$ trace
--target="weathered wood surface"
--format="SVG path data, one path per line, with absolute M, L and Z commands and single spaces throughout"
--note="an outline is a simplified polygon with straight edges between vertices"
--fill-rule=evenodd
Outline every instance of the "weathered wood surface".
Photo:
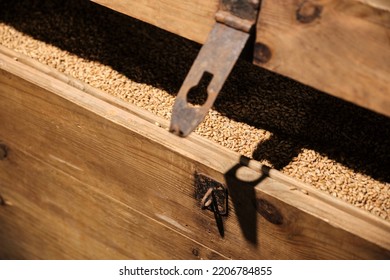
M 172 0 L 157 1 L 141 0 L 136 1 L 132 0 L 111 1 L 107 0 L 94 0 L 92 1 L 130 16 L 149 23 L 176 34 L 189 39 L 203 44 L 206 40 L 209 32 L 215 22 L 214 17 L 219 5 L 219 0 L 182 0 L 178 1 Z
M 390 1 L 328 0 L 262 0 L 262 9 L 257 28 L 257 47 L 255 53 L 255 63 L 276 72 L 295 79 L 341 98 L 386 115 L 390 117 Z
M 257 43 L 254 63 L 270 70 L 289 77 L 328 93 L 390 117 L 390 1 L 380 0 L 263 0 L 257 28 Z M 219 4 L 218 0 L 179 1 L 175 0 L 157 1 L 118 1 L 92 0 L 95 2 L 182 36 L 203 44 L 215 21 L 214 16 Z
M 390 258 L 390 224 L 374 216 L 283 175 L 275 170 L 265 170 L 258 162 L 241 160 L 237 154 L 194 135 L 184 140 L 166 132 L 166 122 L 148 113 L 65 76 L 50 68 L 0 47 L 0 142 L 7 146 L 7 157 L 0 161 L 0 194 L 3 202 L 0 206 L 0 258 L 81 258 L 190 259 L 194 258 L 213 259 L 233 258 L 238 259 L 321 259 Z M 229 215 L 224 220 L 225 237 L 221 238 L 216 227 L 213 213 L 201 209 L 195 195 L 194 177 L 196 172 L 205 174 L 227 185 L 230 194 Z M 162 124 L 162 128 L 155 125 L 156 120 Z M 298 190 L 305 189 L 308 195 Z

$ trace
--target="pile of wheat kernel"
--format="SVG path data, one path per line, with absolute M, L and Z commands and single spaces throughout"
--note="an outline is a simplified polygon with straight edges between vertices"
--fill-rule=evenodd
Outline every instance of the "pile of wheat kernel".
M 390 152 L 390 118 L 371 112 L 255 66 L 245 61 L 239 61 L 231 74 L 214 106 L 203 123 L 197 128 L 196 133 L 232 150 L 265 163 L 293 177 L 376 215 L 390 221 Z M 28 56 L 95 87 L 170 120 L 172 106 L 177 92 L 199 50 L 199 45 L 147 24 L 106 9 L 88 1 L 71 1 L 48 0 L 42 1 L 22 0 L 10 1 L 0 0 L 0 44 Z M 191 98 L 192 102 L 197 103 L 196 98 Z

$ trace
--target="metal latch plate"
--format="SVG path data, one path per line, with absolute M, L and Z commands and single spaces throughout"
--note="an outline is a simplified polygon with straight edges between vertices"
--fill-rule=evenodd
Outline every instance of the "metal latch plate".
M 254 26 L 259 8 L 259 0 L 220 0 L 220 10 L 216 14 L 216 22 L 205 43 L 201 49 L 180 89 L 173 107 L 170 130 L 174 134 L 184 137 L 191 133 L 202 121 L 209 110 L 215 101 L 222 87 L 243 49 L 250 36 L 250 33 Z M 197 86 L 206 72 L 212 77 L 207 89 L 207 99 L 203 105 L 199 106 L 194 106 L 188 103 L 187 96 L 191 89 Z

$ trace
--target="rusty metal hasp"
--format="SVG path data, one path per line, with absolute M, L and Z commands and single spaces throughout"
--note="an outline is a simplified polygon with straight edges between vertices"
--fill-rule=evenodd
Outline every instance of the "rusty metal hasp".
M 241 53 L 246 43 L 255 24 L 259 10 L 259 0 L 220 0 L 220 6 L 218 11 L 215 16 L 216 22 L 205 43 L 199 53 L 181 87 L 177 96 L 173 109 L 170 127 L 170 131 L 175 134 L 184 137 L 191 133 L 202 121 L 216 99 L 224 83 Z M 207 100 L 202 106 L 194 106 L 188 103 L 187 96 L 190 90 L 198 85 L 205 73 L 212 77 L 207 89 Z

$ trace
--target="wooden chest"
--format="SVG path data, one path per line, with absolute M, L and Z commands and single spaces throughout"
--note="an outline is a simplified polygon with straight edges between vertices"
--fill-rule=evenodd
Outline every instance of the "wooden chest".
M 194 134 L 186 138 L 180 138 L 168 132 L 168 121 L 104 93 L 37 61 L 0 46 L 0 259 L 386 259 L 390 258 L 390 226 L 388 222 L 291 178 L 276 170 L 249 159 Z M 210 28 L 218 1 L 155 1 L 156 6 L 149 6 L 150 1 L 96 1 L 202 43 Z M 279 65 L 278 57 L 289 50 L 275 50 L 275 59 L 262 65 L 369 108 L 389 115 L 388 75 L 388 62 L 389 49 L 384 49 L 382 60 L 375 58 L 373 64 L 362 64 L 363 68 L 378 69 L 371 75 L 377 77 L 377 87 L 366 93 L 366 82 L 358 83 L 355 90 L 351 90 L 352 82 L 340 87 L 344 80 L 336 80 L 339 75 L 330 68 L 326 70 L 332 83 L 320 83 L 314 73 L 308 76 L 297 70 L 299 77 L 289 71 L 297 62 L 293 60 L 288 65 Z M 279 35 L 261 29 L 271 25 L 260 22 L 258 29 L 267 43 L 273 47 L 296 47 L 290 44 L 278 45 Z M 220 211 L 211 207 L 201 208 L 202 199 L 209 188 L 222 188 L 215 199 Z M 264 1 L 264 22 L 271 16 L 275 4 L 283 15 L 282 3 L 289 1 Z M 367 15 L 365 3 L 350 1 L 340 1 L 348 6 L 356 2 L 362 9 L 349 11 L 355 15 Z M 295 32 L 288 39 L 299 45 L 303 42 L 297 26 Z M 356 62 L 342 52 L 340 64 Z M 324 4 L 324 19 L 328 19 L 325 10 L 335 1 L 315 1 Z M 371 71 L 346 67 L 356 72 L 354 76 Z M 339 19 L 337 14 L 327 28 L 332 29 Z M 306 61 L 318 61 L 309 53 Z

